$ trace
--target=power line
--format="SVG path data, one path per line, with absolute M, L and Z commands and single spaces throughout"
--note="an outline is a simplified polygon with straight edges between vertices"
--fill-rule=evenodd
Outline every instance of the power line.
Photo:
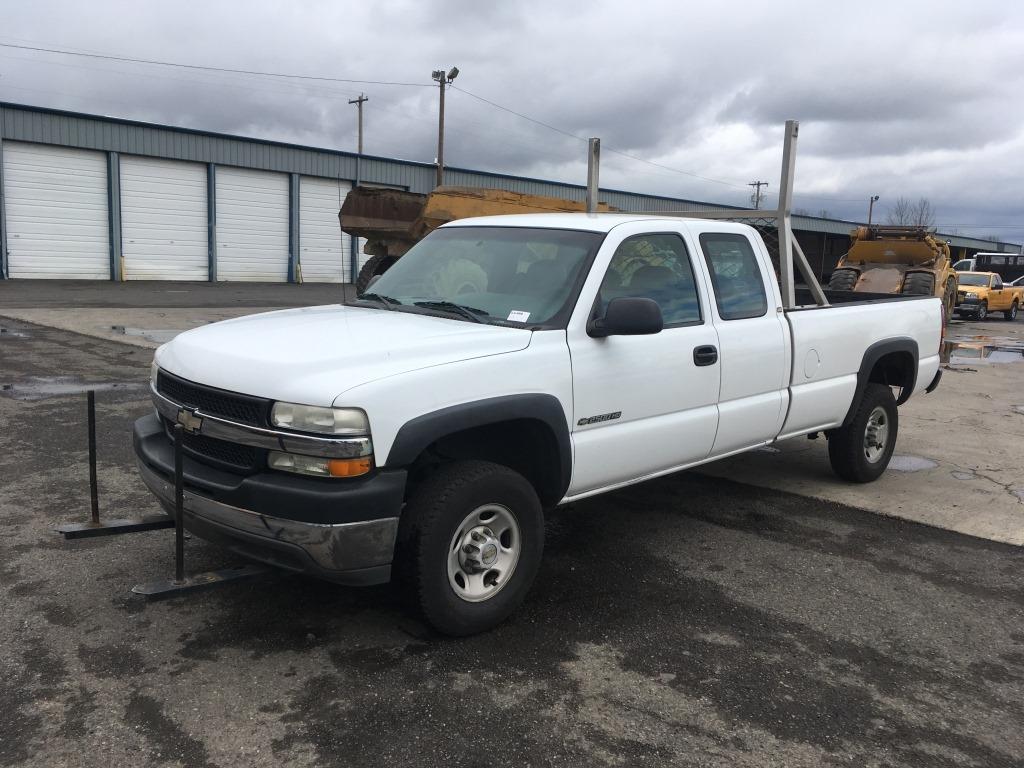
M 0 47 L 106 60 L 172 67 L 185 69 L 269 77 L 328 82 L 416 87 L 434 87 L 430 84 L 327 77 L 239 69 L 154 60 L 104 54 L 80 52 L 37 46 L 18 45 L 7 43 L 0 43 Z
M 625 157 L 635 161 L 675 173 L 710 182 L 724 185 L 743 190 L 744 185 L 713 178 L 669 166 L 642 158 L 629 153 L 605 146 L 604 151 Z M 588 141 L 588 139 L 519 112 L 461 88 L 453 85 L 452 88 L 471 97 L 498 109 L 571 138 L 584 142 Z

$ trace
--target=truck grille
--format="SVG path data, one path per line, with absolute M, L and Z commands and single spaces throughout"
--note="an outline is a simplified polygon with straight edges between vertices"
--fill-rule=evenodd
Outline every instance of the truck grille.
M 231 392 L 191 382 L 160 370 L 157 379 L 157 392 L 174 402 L 210 415 L 253 426 L 267 426 L 271 400 Z
M 255 447 L 221 440 L 200 434 L 182 432 L 183 453 L 193 458 L 231 471 L 253 472 L 262 464 L 264 451 Z M 164 417 L 164 427 L 169 438 L 173 441 L 173 423 Z

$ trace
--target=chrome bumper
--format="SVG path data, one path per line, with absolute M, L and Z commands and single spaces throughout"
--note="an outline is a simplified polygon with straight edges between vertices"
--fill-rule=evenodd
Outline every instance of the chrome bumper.
M 291 570 L 305 572 L 342 583 L 380 583 L 388 581 L 398 526 L 398 517 L 341 524 L 316 524 L 274 517 L 225 504 L 185 490 L 183 494 L 184 527 L 204 538 L 220 543 L 245 556 Z M 140 460 L 137 466 L 144 483 L 161 502 L 166 512 L 174 513 L 174 485 Z

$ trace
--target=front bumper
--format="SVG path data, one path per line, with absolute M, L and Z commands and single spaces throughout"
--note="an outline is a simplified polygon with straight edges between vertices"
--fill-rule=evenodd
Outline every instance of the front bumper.
M 201 538 L 217 543 L 243 556 L 292 571 L 303 572 L 343 584 L 372 584 L 388 582 L 405 485 L 405 471 L 379 471 L 366 478 L 352 480 L 310 479 L 269 472 L 246 476 L 230 474 L 183 456 L 183 507 L 185 528 Z M 137 420 L 132 434 L 140 476 L 168 513 L 174 513 L 173 448 L 158 418 L 154 414 Z

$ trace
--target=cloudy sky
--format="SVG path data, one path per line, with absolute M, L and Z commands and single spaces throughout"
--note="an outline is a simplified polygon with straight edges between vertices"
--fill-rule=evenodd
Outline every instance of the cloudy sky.
M 284 2 L 82 2 L 37 0 L 4 6 L 0 45 L 0 100 L 75 110 L 354 151 L 357 110 L 347 100 L 365 92 L 365 152 L 430 162 L 435 158 L 438 90 L 429 79 L 432 69 L 461 69 L 447 103 L 446 164 L 584 183 L 586 142 L 577 137 L 602 137 L 601 186 L 733 204 L 748 204 L 750 180 L 767 180 L 769 196 L 778 189 L 783 121 L 801 120 L 795 207 L 853 220 L 865 218 L 868 196 L 878 194 L 881 219 L 898 196 L 931 200 L 940 230 L 1022 242 L 1024 231 L 1024 8 L 1013 2 L 771 2 L 690 4 L 679 0 L 493 2 L 470 0 Z M 204 66 L 384 83 L 341 82 L 238 74 L 65 55 L 9 46 L 46 48 Z

